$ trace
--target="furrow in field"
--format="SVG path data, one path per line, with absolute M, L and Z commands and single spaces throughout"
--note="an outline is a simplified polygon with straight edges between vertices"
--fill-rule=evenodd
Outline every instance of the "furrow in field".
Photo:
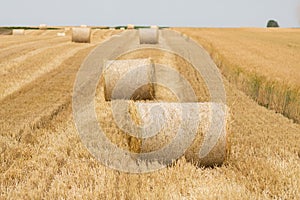
M 28 61 L 33 57 L 37 55 L 42 53 L 47 50 L 53 48 L 53 49 L 62 47 L 63 46 L 70 45 L 67 43 L 61 43 L 57 44 L 57 42 L 52 42 L 54 43 L 50 43 L 44 44 L 45 47 L 38 48 L 25 54 L 21 54 L 20 56 L 13 58 L 8 59 L 4 59 L 1 61 L 0 62 L 0 76 L 4 74 L 10 73 L 9 72 L 9 70 L 13 68 L 15 68 L 22 65 L 23 62 L 26 62 L 27 59 Z
M 55 37 L 47 37 L 27 36 L 9 36 L 12 37 L 10 41 L 10 38 L 0 37 L 1 44 L 0 47 L 0 52 L 8 50 L 11 48 L 15 48 L 20 47 L 26 44 L 32 44 L 36 42 L 41 41 L 57 39 L 61 39 L 63 38 Z
M 71 57 L 75 54 L 80 50 L 92 46 L 89 44 L 69 44 L 71 45 L 60 47 L 61 48 L 50 49 L 41 56 L 37 56 L 37 60 L 28 62 L 22 63 L 22 65 L 15 68 L 10 69 L 8 73 L 0 76 L 3 81 L 1 84 L 1 92 L 0 99 L 1 99 L 7 96 L 20 89 L 24 85 L 29 83 L 33 81 L 40 76 L 49 72 L 59 66 L 67 59 Z
M 6 48 L 2 51 L 1 49 L 0 52 L 0 59 L 3 60 L 8 60 L 12 58 L 16 57 L 29 52 L 38 48 L 40 48 L 44 46 L 48 42 L 55 42 L 59 43 L 68 41 L 66 39 L 58 38 L 54 38 L 52 39 L 45 39 L 22 44 L 22 43 L 17 45 Z
M 17 137 L 21 137 L 23 132 L 27 130 L 39 128 L 47 125 L 53 115 L 58 112 L 62 108 L 66 106 L 61 106 L 70 102 L 73 83 L 78 69 L 84 58 L 94 46 L 88 45 L 74 50 L 70 55 L 63 57 L 61 61 L 57 62 L 55 67 L 50 71 L 39 77 L 34 81 L 22 87 L 22 89 L 15 93 L 10 97 L 5 98 L 1 103 L 1 108 L 0 112 L 1 120 L 1 127 L 2 135 Z
M 43 113 L 50 109 L 49 113 L 55 113 L 57 109 L 67 101 L 61 99 L 69 98 L 70 102 L 70 96 L 77 71 L 88 52 L 96 45 L 88 44 L 72 44 L 67 48 L 69 49 L 73 47 L 70 51 L 63 55 L 56 55 L 62 53 L 55 48 L 53 54 L 56 60 L 47 63 L 43 55 L 39 55 L 37 59 L 42 59 L 47 66 L 46 71 L 38 76 L 31 82 L 22 86 L 19 91 L 12 94 L 1 101 L 2 108 L 6 108 L 0 110 L 1 114 L 1 130 L 6 130 L 1 133 L 8 135 L 13 132 L 15 136 L 23 127 L 39 126 L 41 119 L 45 118 Z M 8 115 L 12 110 L 19 110 L 13 114 L 15 115 Z M 106 35 L 101 37 L 104 39 L 111 35 Z M 28 70 L 31 70 L 32 65 L 28 65 Z M 32 117 L 29 118 L 25 117 L 27 115 Z M 46 54 L 47 58 L 50 54 Z M 37 60 L 29 62 L 36 62 Z M 51 71 L 49 68 L 51 66 Z

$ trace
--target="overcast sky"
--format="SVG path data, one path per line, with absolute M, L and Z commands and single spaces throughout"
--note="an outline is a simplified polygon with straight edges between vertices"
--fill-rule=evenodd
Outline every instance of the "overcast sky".
M 276 19 L 282 27 L 295 27 L 300 25 L 300 0 L 147 0 L 56 0 L 1 0 L 0 22 L 0 26 L 25 25 L 37 25 L 41 24 L 56 25 L 79 25 L 83 24 L 92 25 L 125 25 L 129 23 L 140 25 L 147 25 L 184 26 L 207 27 L 264 27 L 269 19 Z

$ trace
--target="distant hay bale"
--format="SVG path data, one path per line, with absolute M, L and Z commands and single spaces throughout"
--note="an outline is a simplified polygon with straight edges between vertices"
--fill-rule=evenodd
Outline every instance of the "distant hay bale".
M 110 27 L 109 30 L 115 30 L 115 28 L 114 27 Z
M 85 28 L 89 27 L 86 25 L 80 25 L 80 27 Z
M 132 24 L 128 24 L 127 27 L 127 29 L 134 29 L 136 27 Z
M 60 32 L 56 34 L 58 35 L 56 36 L 60 37 L 64 37 L 66 35 L 65 32 Z
M 155 29 L 159 29 L 159 26 L 155 25 L 151 25 L 150 28 Z
M 186 160 L 193 163 L 198 166 L 209 166 L 220 165 L 228 158 L 230 149 L 228 137 L 229 131 L 229 112 L 227 107 L 217 103 L 180 103 L 152 102 L 139 102 L 119 100 L 115 100 L 111 102 L 111 109 L 113 113 L 113 120 L 109 115 L 102 117 L 107 121 L 114 122 L 113 128 L 118 126 L 119 130 L 116 141 L 123 142 L 128 142 L 128 149 L 132 149 L 137 153 L 146 153 L 155 152 L 165 148 L 172 143 L 178 134 L 179 129 L 184 134 L 185 139 L 190 136 L 191 145 L 187 145 L 183 152 Z M 172 153 L 177 152 L 181 152 L 181 149 L 184 145 L 185 140 L 181 138 L 174 143 L 172 150 L 165 154 L 163 160 L 169 160 L 173 157 Z M 211 127 L 212 120 L 212 116 L 220 120 L 223 116 L 224 121 L 220 121 L 212 128 L 212 132 L 208 131 Z M 220 125 L 220 129 L 214 129 Z M 137 159 L 144 159 L 137 156 Z M 121 134 L 120 131 L 127 134 Z M 111 134 L 108 131 L 107 135 Z
M 105 98 L 108 102 L 113 99 L 132 99 L 137 100 L 139 99 L 144 100 L 149 99 L 153 99 L 154 95 L 154 87 L 153 83 L 155 75 L 154 74 L 154 65 L 150 59 L 136 59 L 132 60 L 117 60 L 107 61 L 105 64 L 105 68 L 103 73 L 104 83 L 104 88 Z
M 150 28 L 142 28 L 144 29 L 139 29 L 139 36 L 140 44 L 158 44 L 159 42 L 159 33 L 158 29 Z
M 12 34 L 13 35 L 25 35 L 25 30 L 23 29 L 13 29 Z
M 125 30 L 125 28 L 123 27 L 121 27 L 120 30 Z
M 46 30 L 47 29 L 47 25 L 45 24 L 40 24 L 39 27 L 40 30 Z
M 72 42 L 85 43 L 90 43 L 91 37 L 91 28 L 79 27 L 76 27 L 72 28 Z

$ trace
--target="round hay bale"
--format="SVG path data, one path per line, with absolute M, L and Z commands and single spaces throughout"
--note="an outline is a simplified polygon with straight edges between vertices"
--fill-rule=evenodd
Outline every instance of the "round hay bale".
M 123 27 L 121 27 L 120 30 L 125 30 L 125 28 Z
M 47 25 L 45 24 L 40 24 L 39 27 L 40 30 L 46 30 L 47 29 Z
M 150 28 L 155 29 L 159 29 L 159 26 L 155 25 L 151 25 Z
M 154 95 L 154 86 L 153 82 L 155 77 L 154 72 L 154 65 L 150 59 L 136 59 L 132 60 L 114 60 L 105 62 L 104 77 L 104 88 L 105 98 L 107 102 L 113 99 L 129 99 L 140 100 L 153 99 Z
M 114 130 L 111 134 L 104 126 L 104 129 L 107 130 L 106 135 L 110 135 L 109 138 L 114 136 L 116 143 L 128 142 L 125 144 L 116 144 L 119 146 L 125 146 L 137 153 L 148 153 L 157 152 L 172 145 L 172 148 L 159 160 L 170 160 L 178 152 L 182 152 L 179 156 L 184 155 L 186 160 L 198 166 L 208 166 L 221 165 L 228 158 L 230 149 L 228 137 L 229 131 L 229 112 L 226 106 L 216 103 L 188 103 L 142 102 L 138 102 L 119 100 L 113 100 L 108 108 L 113 115 L 106 115 L 102 117 L 106 121 L 110 121 L 110 127 L 117 127 L 118 131 Z M 219 120 L 217 126 L 211 127 L 213 118 Z M 141 157 L 137 156 L 136 159 L 143 160 L 148 157 Z M 180 130 L 183 135 L 178 137 Z M 186 143 L 187 137 L 190 142 Z M 185 146 L 187 147 L 182 150 L 180 149 Z M 222 118 L 225 121 L 220 121 Z M 104 123 L 100 124 L 105 126 Z
M 136 27 L 132 24 L 128 24 L 127 27 L 127 29 L 134 29 Z
M 159 33 L 158 29 L 150 28 L 151 29 L 147 28 L 143 28 L 145 29 L 139 29 L 139 36 L 140 44 L 158 44 L 159 42 Z
M 72 42 L 85 43 L 90 43 L 91 37 L 91 28 L 79 27 L 76 27 L 72 28 Z
M 12 34 L 13 35 L 25 35 L 25 30 L 23 29 L 13 29 Z

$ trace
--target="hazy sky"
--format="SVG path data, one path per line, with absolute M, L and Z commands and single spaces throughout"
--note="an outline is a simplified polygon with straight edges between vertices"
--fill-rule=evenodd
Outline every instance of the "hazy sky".
M 149 25 L 153 24 L 171 26 L 186 26 L 209 27 L 238 27 L 242 26 L 253 27 L 264 27 L 269 19 L 276 19 L 282 27 L 292 27 L 299 26 L 300 16 L 300 0 L 148 0 L 69 0 L 1 0 L 0 22 L 0 26 L 15 25 L 38 25 L 44 23 L 50 25 L 79 25 L 83 24 L 92 25 L 122 25 L 130 23 L 140 25 Z

